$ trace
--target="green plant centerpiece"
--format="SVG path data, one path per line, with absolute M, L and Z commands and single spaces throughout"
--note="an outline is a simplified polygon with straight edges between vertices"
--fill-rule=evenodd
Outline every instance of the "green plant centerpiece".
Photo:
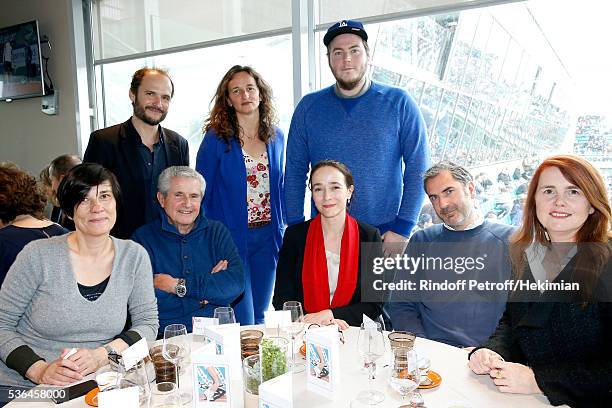
M 272 379 L 287 372 L 287 360 L 288 340 L 281 337 L 268 337 L 263 339 L 260 344 L 261 368 L 262 382 Z

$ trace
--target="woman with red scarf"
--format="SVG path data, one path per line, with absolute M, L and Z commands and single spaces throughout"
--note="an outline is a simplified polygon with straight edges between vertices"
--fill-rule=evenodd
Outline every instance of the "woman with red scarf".
M 360 326 L 364 314 L 375 320 L 382 312 L 382 302 L 361 302 L 361 258 L 366 255 L 360 253 L 362 242 L 381 243 L 381 237 L 377 229 L 369 225 L 357 221 L 346 213 L 354 188 L 353 176 L 344 164 L 336 161 L 325 160 L 316 164 L 312 169 L 309 184 L 318 215 L 309 221 L 291 226 L 286 230 L 279 256 L 273 302 L 275 309 L 282 309 L 283 303 L 292 300 L 301 301 L 304 307 L 306 322 L 326 325 L 335 321 L 344 329 L 347 325 Z M 378 256 L 382 256 L 382 246 L 375 246 L 381 250 Z

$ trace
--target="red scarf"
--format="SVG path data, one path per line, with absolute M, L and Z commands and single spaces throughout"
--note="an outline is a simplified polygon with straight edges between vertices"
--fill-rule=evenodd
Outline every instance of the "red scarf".
M 302 281 L 304 296 L 304 305 L 306 313 L 313 313 L 327 309 L 345 306 L 349 304 L 356 288 L 359 266 L 359 231 L 357 221 L 347 214 L 341 244 L 340 262 L 337 287 L 330 306 L 330 295 L 327 264 L 320 213 L 310 223 L 307 235 L 302 270 Z

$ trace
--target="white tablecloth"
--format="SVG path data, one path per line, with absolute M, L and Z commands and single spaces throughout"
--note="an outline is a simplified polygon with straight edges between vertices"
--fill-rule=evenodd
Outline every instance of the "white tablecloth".
M 467 351 L 425 339 L 417 338 L 415 345 L 416 352 L 427 356 L 431 362 L 431 369 L 441 375 L 442 381 L 439 387 L 427 390 L 421 390 L 427 408 L 444 408 L 459 406 L 474 408 L 485 407 L 509 407 L 533 408 L 550 406 L 544 395 L 521 395 L 500 393 L 496 388 L 488 376 L 480 376 L 473 374 L 467 365 Z M 351 328 L 345 332 L 346 343 L 340 346 L 341 359 L 341 387 L 334 395 L 334 399 L 330 400 L 307 391 L 304 372 L 293 375 L 294 408 L 333 408 L 348 407 L 350 402 L 359 392 L 368 386 L 367 374 L 362 368 L 362 362 L 357 351 L 357 328 Z M 390 366 L 383 366 L 391 360 L 390 355 L 382 358 L 378 363 L 377 377 L 374 381 L 374 388 L 384 392 L 386 396 L 384 401 L 375 407 L 396 408 L 401 404 L 401 397 L 388 386 Z M 89 407 L 84 401 L 84 396 L 57 406 L 53 402 L 10 403 L 6 407 L 21 408 L 37 407 L 82 408 Z M 240 407 L 257 407 L 257 400 L 254 396 L 236 391 L 231 394 Z M 181 377 L 181 387 L 191 383 L 191 369 L 186 369 Z M 241 378 L 232 378 L 233 390 L 240 390 Z

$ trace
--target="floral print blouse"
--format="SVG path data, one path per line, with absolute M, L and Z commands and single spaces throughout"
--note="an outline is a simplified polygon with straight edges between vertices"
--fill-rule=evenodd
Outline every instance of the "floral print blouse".
M 252 157 L 243 149 L 243 157 L 245 162 L 247 185 L 247 199 L 248 223 L 271 221 L 270 190 L 269 177 L 269 162 L 266 150 L 258 157 Z

